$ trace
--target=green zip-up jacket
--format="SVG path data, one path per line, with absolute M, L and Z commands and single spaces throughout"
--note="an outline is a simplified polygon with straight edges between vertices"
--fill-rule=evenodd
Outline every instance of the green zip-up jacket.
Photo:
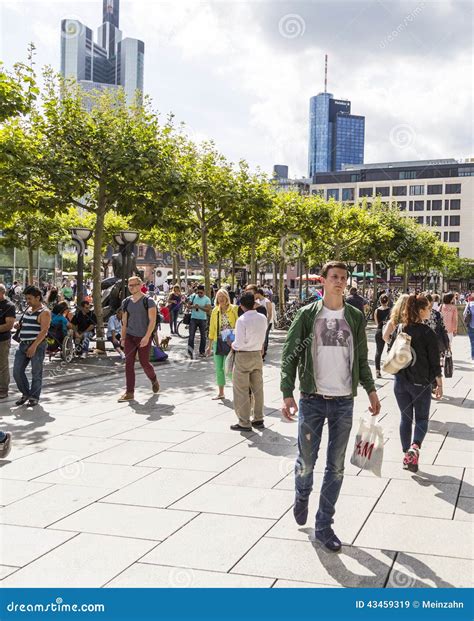
M 310 393 L 317 393 L 317 388 L 315 382 L 312 349 L 312 343 L 314 336 L 314 325 L 315 319 L 323 307 L 323 301 L 319 300 L 300 309 L 296 315 L 291 325 L 283 348 L 280 386 L 284 398 L 293 397 L 297 370 L 299 378 L 301 392 Z M 352 334 L 353 349 L 352 364 L 352 390 L 353 396 L 357 396 L 357 388 L 359 381 L 368 394 L 376 389 L 368 362 L 368 351 L 364 317 L 362 313 L 351 305 L 344 304 L 344 317 L 348 324 Z

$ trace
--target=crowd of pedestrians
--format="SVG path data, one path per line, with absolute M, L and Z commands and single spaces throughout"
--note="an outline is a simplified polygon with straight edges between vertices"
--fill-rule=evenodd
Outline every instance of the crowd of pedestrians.
M 333 527 L 337 503 L 343 482 L 346 452 L 353 422 L 354 400 L 360 384 L 367 394 L 369 411 L 375 418 L 380 412 L 381 406 L 368 360 L 367 327 L 367 303 L 375 301 L 360 295 L 356 287 L 348 287 L 348 267 L 340 261 L 330 261 L 321 270 L 321 295 L 298 311 L 288 331 L 282 353 L 281 370 L 282 416 L 291 421 L 298 415 L 298 454 L 295 466 L 295 498 L 293 513 L 298 525 L 306 525 L 314 471 L 326 423 L 328 436 L 324 473 L 315 520 L 315 537 L 330 551 L 339 551 L 342 545 Z M 199 358 L 213 358 L 217 391 L 211 399 L 224 401 L 226 385 L 231 377 L 235 421 L 229 429 L 244 433 L 264 428 L 264 363 L 276 312 L 272 287 L 249 284 L 240 289 L 213 286 L 211 296 L 207 296 L 204 285 L 196 285 L 192 291 L 184 292 L 178 283 L 162 293 L 166 295 L 159 308 L 155 300 L 157 289 L 134 275 L 128 281 L 129 295 L 107 322 L 107 339 L 119 357 L 125 361 L 125 391 L 117 401 L 132 401 L 135 393 L 135 368 L 137 360 L 150 382 L 152 393 L 159 393 L 160 387 L 155 368 L 150 362 L 150 352 L 164 308 L 168 311 L 171 335 L 178 332 L 178 316 L 184 312 L 189 330 L 187 355 L 194 360 L 196 335 L 199 331 Z M 387 347 L 386 359 L 395 356 L 399 337 L 409 338 L 411 360 L 394 374 L 394 393 L 400 412 L 400 440 L 401 468 L 417 472 L 429 418 L 432 398 L 441 399 L 443 395 L 443 366 L 458 332 L 458 306 L 454 293 L 446 293 L 441 300 L 437 294 L 403 293 L 397 296 L 390 290 L 377 293 L 374 313 L 376 353 L 375 358 L 376 379 L 383 376 L 382 358 Z M 46 292 L 32 285 L 21 292 L 27 302 L 20 317 L 4 286 L 0 283 L 0 398 L 7 398 L 10 384 L 8 357 L 12 338 L 17 342 L 12 375 L 21 394 L 15 405 L 35 407 L 41 396 L 43 370 L 48 335 L 61 340 L 71 331 L 82 356 L 86 357 L 97 326 L 97 319 L 87 294 L 74 313 L 70 307 L 76 293 L 66 281 L 61 288 L 49 287 Z M 464 310 L 464 320 L 471 343 L 471 354 L 474 361 L 474 295 L 469 295 Z M 0 431 L 0 458 L 4 458 L 11 449 L 11 433 Z M 294 398 L 298 375 L 300 399 Z M 31 382 L 25 373 L 29 366 L 31 370 Z M 19 295 L 16 283 L 12 295 Z

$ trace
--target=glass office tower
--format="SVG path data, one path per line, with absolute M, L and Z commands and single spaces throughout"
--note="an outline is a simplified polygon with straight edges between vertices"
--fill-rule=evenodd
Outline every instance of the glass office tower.
M 337 171 L 342 169 L 343 164 L 363 164 L 364 152 L 365 118 L 361 116 L 352 115 L 350 101 L 334 99 L 332 93 L 321 93 L 310 99 L 310 117 L 308 163 L 308 174 L 311 178 L 315 173 Z
M 136 90 L 143 92 L 144 70 L 144 42 L 139 40 L 130 38 L 123 39 L 122 32 L 119 28 L 119 0 L 103 0 L 103 21 L 97 32 L 97 44 L 93 40 L 92 30 L 77 20 L 67 19 L 61 21 L 61 72 L 64 77 L 71 77 L 78 81 L 86 91 L 95 90 L 98 84 L 102 88 L 115 88 L 123 86 L 128 103 L 132 103 L 135 99 Z

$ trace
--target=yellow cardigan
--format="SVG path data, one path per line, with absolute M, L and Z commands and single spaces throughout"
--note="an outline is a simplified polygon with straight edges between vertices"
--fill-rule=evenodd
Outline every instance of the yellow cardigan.
M 217 305 L 212 311 L 210 320 L 209 335 L 209 339 L 213 341 L 217 340 L 218 330 L 218 314 L 221 312 L 219 307 Z M 229 321 L 231 328 L 234 328 L 238 318 L 238 306 L 231 304 L 228 308 L 226 312 L 227 317 Z

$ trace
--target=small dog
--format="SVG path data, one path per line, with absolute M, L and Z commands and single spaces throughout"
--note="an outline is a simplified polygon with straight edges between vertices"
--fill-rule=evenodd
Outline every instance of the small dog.
M 168 350 L 170 339 L 171 341 L 171 337 L 169 336 L 168 336 L 161 339 L 160 344 L 160 348 L 164 351 Z

